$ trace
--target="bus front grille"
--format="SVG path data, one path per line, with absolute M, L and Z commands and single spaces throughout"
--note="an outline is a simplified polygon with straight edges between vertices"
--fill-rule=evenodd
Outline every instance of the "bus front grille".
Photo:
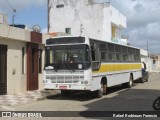
M 52 71 L 48 71 L 47 73 L 46 71 L 46 78 L 47 80 L 51 80 L 51 83 L 72 83 L 70 84 L 74 83 L 78 83 L 79 81 L 83 81 L 84 79 L 84 72 L 80 71 L 73 72 L 75 73 L 73 74 L 74 73 L 70 73 L 70 71 L 61 71 L 57 73 L 56 73 Z
M 84 76 L 51 76 L 47 75 L 46 78 L 47 79 L 51 80 L 51 83 L 78 83 L 78 81 L 80 81 L 84 80 Z

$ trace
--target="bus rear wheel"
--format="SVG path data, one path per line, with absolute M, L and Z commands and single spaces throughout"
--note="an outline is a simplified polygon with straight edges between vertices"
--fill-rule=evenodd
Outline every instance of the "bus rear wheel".
M 125 88 L 131 88 L 133 85 L 133 75 L 130 75 L 129 82 L 125 83 L 124 83 L 121 85 Z
M 130 75 L 129 82 L 127 84 L 127 88 L 131 88 L 133 85 L 133 77 L 134 76 Z
M 145 78 L 143 76 L 140 80 L 141 83 L 144 83 L 145 82 Z

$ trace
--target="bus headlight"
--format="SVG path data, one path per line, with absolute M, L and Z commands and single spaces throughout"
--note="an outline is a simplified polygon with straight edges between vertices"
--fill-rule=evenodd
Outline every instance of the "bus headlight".
M 43 83 L 46 83 L 46 80 L 43 80 Z
M 88 81 L 84 81 L 84 84 L 88 84 Z
M 48 83 L 48 80 L 43 80 L 43 83 Z
M 88 81 L 81 81 L 81 84 L 88 84 Z

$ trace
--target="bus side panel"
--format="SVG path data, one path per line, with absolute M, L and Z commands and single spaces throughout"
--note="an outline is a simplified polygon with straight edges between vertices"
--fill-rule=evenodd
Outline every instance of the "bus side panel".
M 94 77 L 93 75 L 92 80 L 91 87 L 91 91 L 94 91 L 100 89 L 101 87 L 100 82 L 101 84 L 101 78 L 103 78 L 99 76 L 98 78 L 98 76 Z
M 131 73 L 120 73 L 122 74 L 118 74 L 108 75 L 107 78 L 107 87 L 110 87 L 124 83 L 129 82 L 130 74 Z
M 108 82 L 107 87 L 110 87 L 124 83 L 129 82 L 130 78 L 130 75 L 132 72 L 133 76 L 134 81 L 135 80 L 141 78 L 142 74 L 141 76 L 141 71 L 130 71 L 130 72 L 118 74 L 110 74 L 112 75 L 108 74 L 107 77 L 107 84 Z
M 140 69 L 139 71 L 133 72 L 133 79 L 136 80 L 142 77 L 142 74 Z

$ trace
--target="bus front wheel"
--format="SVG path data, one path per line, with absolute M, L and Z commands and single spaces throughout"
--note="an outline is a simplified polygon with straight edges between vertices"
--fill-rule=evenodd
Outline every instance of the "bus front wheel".
M 101 84 L 101 88 L 98 90 L 94 91 L 94 94 L 96 98 L 101 98 L 103 95 L 103 84 Z

